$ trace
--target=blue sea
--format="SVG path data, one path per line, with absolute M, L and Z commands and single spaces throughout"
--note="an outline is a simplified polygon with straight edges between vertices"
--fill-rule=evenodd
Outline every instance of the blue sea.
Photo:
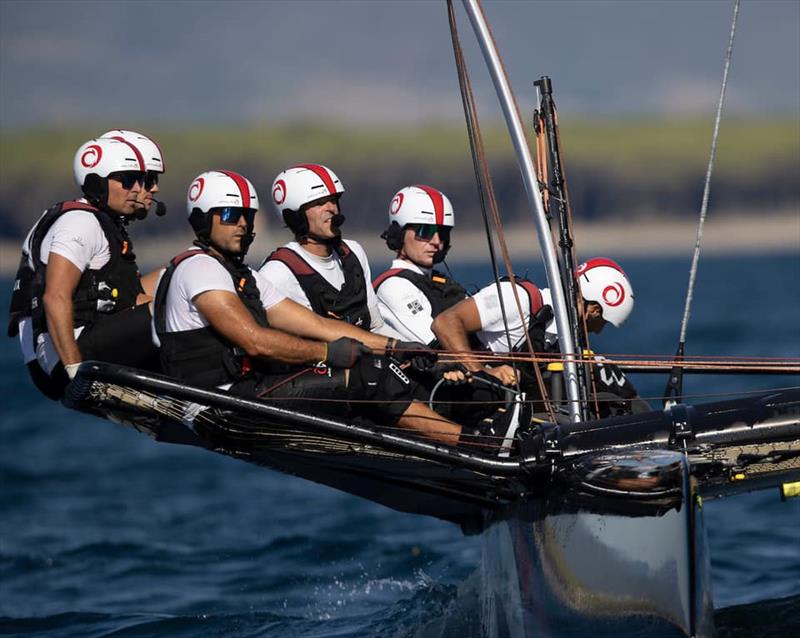
M 1 340 L 3 407 L 0 419 L 0 635 L 60 637 L 231 636 L 240 637 L 415 636 L 425 624 L 459 606 L 460 587 L 480 566 L 482 537 L 465 537 L 454 524 L 396 512 L 340 492 L 205 451 L 159 443 L 125 427 L 69 411 L 37 395 L 21 365 L 15 342 Z M 711 554 L 716 623 L 721 637 L 800 636 L 800 498 L 782 503 L 776 489 L 706 503 L 705 512 Z M 687 342 L 687 355 L 800 357 L 800 251 L 794 254 L 702 258 Z M 676 348 L 688 275 L 689 258 L 623 259 L 636 291 L 636 307 L 630 321 L 620 330 L 609 329 L 592 341 L 596 352 L 671 355 Z M 751 389 L 800 385 L 798 377 L 701 377 L 687 378 L 685 390 L 696 401 Z M 482 284 L 490 277 L 487 267 L 455 266 L 454 275 L 465 283 Z M 635 380 L 643 396 L 658 397 L 666 379 L 642 376 Z M 0 299 L 7 306 L 10 282 L 5 280 Z M 543 282 L 541 267 L 532 265 L 529 274 Z

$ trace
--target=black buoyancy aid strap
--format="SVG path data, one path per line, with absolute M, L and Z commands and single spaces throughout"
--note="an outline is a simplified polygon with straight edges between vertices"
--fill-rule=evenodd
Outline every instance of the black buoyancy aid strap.
M 75 326 L 88 325 L 96 321 L 99 316 L 116 313 L 135 306 L 139 295 L 143 293 L 140 275 L 135 259 L 132 243 L 119 217 L 103 211 L 96 211 L 95 216 L 106 238 L 109 248 L 109 261 L 100 268 L 85 270 L 73 295 L 73 317 Z
M 183 252 L 171 259 L 167 267 L 161 277 L 154 295 L 153 318 L 155 330 L 159 338 L 166 332 L 166 295 L 173 275 L 177 265 L 189 257 L 200 254 L 207 254 L 207 251 L 199 248 L 194 248 Z
M 433 270 L 430 275 L 422 274 L 408 268 L 395 268 L 387 271 L 378 276 L 373 283 L 373 288 L 377 291 L 381 284 L 392 277 L 400 277 L 410 282 L 424 294 L 431 306 L 431 313 L 434 318 L 468 296 L 464 288 L 459 284 L 438 271 Z
M 368 306 L 366 282 L 363 269 L 358 258 L 346 243 L 342 242 L 334 248 L 340 258 L 344 277 L 344 284 L 339 291 L 333 286 L 299 254 L 286 246 L 278 248 L 265 261 L 280 261 L 293 273 L 315 313 L 321 316 L 343 319 L 354 325 L 359 325 L 368 330 L 371 319 Z

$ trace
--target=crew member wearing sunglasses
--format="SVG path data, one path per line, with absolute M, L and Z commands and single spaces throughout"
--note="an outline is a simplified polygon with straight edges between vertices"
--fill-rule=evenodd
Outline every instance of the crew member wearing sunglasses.
M 450 277 L 435 269 L 435 265 L 443 261 L 450 247 L 450 235 L 455 223 L 452 204 L 442 192 L 429 186 L 413 185 L 399 190 L 390 202 L 388 214 L 389 226 L 381 236 L 396 256 L 388 270 L 377 277 L 373 283 L 377 296 L 380 311 L 386 323 L 406 339 L 419 341 L 438 349 L 441 345 L 432 328 L 435 318 L 466 299 L 465 289 Z M 474 429 L 476 433 L 501 439 L 512 424 L 510 417 L 517 413 L 513 410 L 496 411 L 505 400 L 506 392 L 503 386 L 512 384 L 515 380 L 514 371 L 508 365 L 479 366 L 469 371 L 454 360 L 452 364 L 439 366 L 434 370 L 414 376 L 430 393 L 436 387 L 437 412 Z M 483 348 L 476 340 L 463 349 Z M 450 383 L 439 389 L 441 378 Z M 474 380 L 481 376 L 483 383 Z
M 454 210 L 449 200 L 440 190 L 422 185 L 414 185 L 402 189 L 396 193 L 389 205 L 389 225 L 382 237 L 396 256 L 389 269 L 377 277 L 373 283 L 377 296 L 379 310 L 385 322 L 405 339 L 417 341 L 433 346 L 437 345 L 431 326 L 434 317 L 466 297 L 463 287 L 433 267 L 443 261 L 450 247 L 450 235 L 454 225 Z
M 76 182 L 83 192 L 84 198 L 58 203 L 44 212 L 26 238 L 12 298 L 9 335 L 19 337 L 24 359 L 34 383 L 48 397 L 58 399 L 83 360 L 95 359 L 155 370 L 158 366 L 157 352 L 150 340 L 149 287 L 144 287 L 143 280 L 154 281 L 156 275 L 140 276 L 127 226 L 146 202 L 143 191 L 155 192 L 157 177 L 163 170 L 163 159 L 156 143 L 139 133 L 119 130 L 85 143 L 77 151 L 73 164 Z
M 400 368 L 418 363 L 417 344 L 407 344 L 363 330 L 342 320 L 322 317 L 283 295 L 263 273 L 252 270 L 243 262 L 254 235 L 254 220 L 259 203 L 251 181 L 233 171 L 208 171 L 195 178 L 186 194 L 189 219 L 197 238 L 194 247 L 172 259 L 157 287 L 154 303 L 154 330 L 160 344 L 163 372 L 191 386 L 225 389 L 234 394 L 272 402 L 281 407 L 345 417 L 355 414 L 369 417 L 384 425 L 405 427 L 442 442 L 458 444 L 461 427 L 438 416 L 423 403 L 414 400 L 415 385 Z

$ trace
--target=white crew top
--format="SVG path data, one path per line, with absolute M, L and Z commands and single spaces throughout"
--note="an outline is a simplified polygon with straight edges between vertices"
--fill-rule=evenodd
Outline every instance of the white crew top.
M 166 296 L 166 307 L 165 328 L 167 332 L 181 332 L 206 327 L 209 323 L 198 310 L 194 303 L 196 297 L 205 292 L 218 290 L 236 293 L 233 281 L 228 271 L 214 258 L 204 253 L 187 258 L 176 267 Z M 261 301 L 265 311 L 284 300 L 285 296 L 278 292 L 274 286 L 259 273 L 250 269 L 254 275 L 259 292 Z M 153 339 L 156 346 L 160 344 L 153 329 Z
M 312 310 L 310 302 L 295 276 L 285 264 L 276 260 L 263 262 L 258 271 L 267 279 L 286 297 Z M 343 240 L 358 259 L 364 273 L 367 296 L 367 303 L 370 315 L 370 330 L 382 335 L 399 338 L 399 334 L 384 324 L 371 283 L 371 272 L 366 254 L 360 244 L 353 240 Z M 335 251 L 328 257 L 319 257 L 305 250 L 298 242 L 292 241 L 284 246 L 297 253 L 335 288 L 340 290 L 344 284 L 344 273 L 340 257 Z
M 396 276 L 392 276 L 385 280 L 379 287 L 376 293 L 378 304 L 378 308 L 386 324 L 398 333 L 405 340 L 416 341 L 426 344 L 432 343 L 436 338 L 431 328 L 433 320 L 431 304 L 425 294 L 415 285 L 406 279 Z M 405 269 L 424 275 L 430 275 L 430 269 L 424 269 L 406 259 L 394 259 L 389 269 Z
M 478 339 L 494 353 L 509 353 L 509 339 L 506 335 L 497 284 L 493 282 L 478 291 L 472 298 L 476 304 L 482 327 L 477 333 Z M 523 342 L 525 336 L 523 326 L 527 326 L 530 316 L 530 302 L 528 293 L 522 286 L 515 284 L 522 309 L 522 320 L 519 314 L 511 282 L 505 281 L 500 283 L 504 308 L 508 323 L 510 340 L 512 348 Z M 555 320 L 551 320 L 545 327 L 545 342 L 549 347 L 557 340 L 558 336 Z M 551 304 L 551 294 L 548 288 L 541 289 L 543 305 Z
M 72 210 L 62 214 L 46 233 L 41 244 L 40 259 L 46 265 L 52 252 L 68 259 L 82 274 L 87 268 L 100 269 L 110 261 L 110 248 L 99 221 L 93 212 L 82 210 Z M 43 370 L 49 374 L 58 362 L 59 358 L 48 333 L 40 335 L 38 343 L 34 344 L 33 339 L 32 320 L 27 316 L 19 322 L 19 338 L 23 359 L 26 364 L 36 358 Z M 28 258 L 29 267 L 33 268 L 33 260 L 31 254 L 33 233 L 41 218 L 31 229 L 23 242 L 22 251 Z M 79 326 L 74 332 L 76 340 L 84 328 Z M 84 198 L 77 202 L 88 203 Z

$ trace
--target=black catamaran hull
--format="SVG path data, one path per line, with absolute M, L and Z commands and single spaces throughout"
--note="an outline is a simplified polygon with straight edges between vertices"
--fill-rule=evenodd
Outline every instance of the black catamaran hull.
M 71 386 L 66 401 L 70 406 L 138 429 L 161 441 L 195 445 L 337 488 L 405 512 L 428 515 L 458 523 L 466 533 L 483 533 L 485 539 L 479 591 L 481 635 L 502 636 L 710 635 L 713 631 L 709 567 L 701 499 L 800 480 L 800 390 L 787 390 L 754 397 L 568 425 L 543 425 L 535 435 L 522 441 L 518 457 L 499 458 L 436 444 L 368 422 L 342 422 L 187 386 L 170 379 L 111 364 L 85 362 Z

